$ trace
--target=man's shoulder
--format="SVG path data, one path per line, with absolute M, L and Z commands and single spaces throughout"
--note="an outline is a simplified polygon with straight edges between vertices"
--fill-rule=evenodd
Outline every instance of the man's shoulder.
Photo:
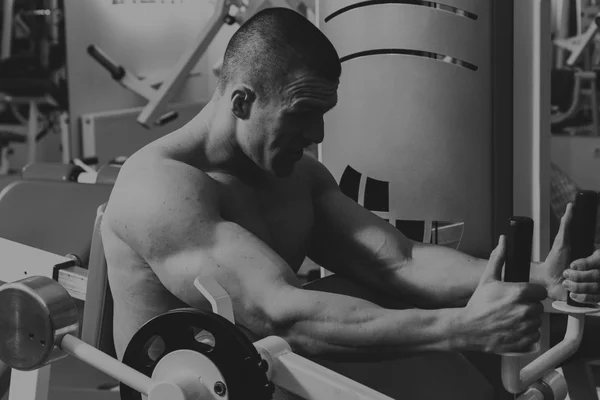
M 122 234 L 129 231 L 147 230 L 151 231 L 190 217 L 205 210 L 214 211 L 218 203 L 218 197 L 216 184 L 210 176 L 200 169 L 176 160 L 152 154 L 145 154 L 129 158 L 123 166 L 116 181 L 105 211 L 104 219 L 109 226 Z
M 127 160 L 117 178 L 114 189 L 117 194 L 122 192 L 127 193 L 126 199 L 135 199 L 149 191 L 161 197 L 167 196 L 176 198 L 183 195 L 191 190 L 206 193 L 216 189 L 214 180 L 205 172 L 199 168 L 175 159 L 151 153 L 141 153 Z M 147 203 L 152 199 L 147 199 L 142 203 Z

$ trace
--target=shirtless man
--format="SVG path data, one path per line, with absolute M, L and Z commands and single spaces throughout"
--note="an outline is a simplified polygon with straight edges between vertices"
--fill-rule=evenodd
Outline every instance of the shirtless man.
M 302 150 L 324 139 L 323 115 L 336 105 L 341 65 L 334 47 L 319 30 L 299 14 L 285 9 L 267 9 L 253 16 L 233 36 L 227 47 L 219 85 L 207 106 L 185 126 L 137 151 L 122 168 L 103 217 L 102 232 L 113 299 L 116 352 L 121 358 L 130 337 L 149 319 L 176 307 L 210 308 L 193 284 L 195 277 L 211 275 L 231 296 L 236 322 L 256 338 L 274 334 L 285 338 L 296 353 L 308 357 L 359 360 L 404 356 L 425 351 L 452 351 L 505 352 L 526 350 L 539 339 L 541 301 L 547 297 L 565 300 L 567 287 L 579 301 L 599 302 L 599 253 L 577 263 L 583 270 L 571 270 L 571 280 L 564 280 L 563 271 L 568 267 L 566 233 L 572 212 L 569 206 L 552 250 L 544 263 L 532 263 L 531 283 L 515 284 L 499 282 L 505 245 L 502 236 L 489 261 L 471 257 L 453 249 L 411 241 L 393 226 L 343 195 L 328 169 Z M 295 273 L 306 258 L 362 286 L 412 304 L 418 308 L 400 310 L 383 307 L 360 297 L 303 289 Z

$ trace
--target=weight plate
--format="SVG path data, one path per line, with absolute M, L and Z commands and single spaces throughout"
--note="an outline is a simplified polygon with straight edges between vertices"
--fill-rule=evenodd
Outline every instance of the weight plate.
M 73 300 L 65 289 L 58 283 L 50 278 L 42 276 L 32 276 L 15 282 L 3 284 L 0 288 L 0 359 L 10 367 L 18 370 L 29 371 L 38 369 L 50 363 L 66 357 L 66 354 L 57 347 L 65 334 L 76 335 L 78 330 L 78 316 L 77 309 Z
M 230 400 L 252 399 L 257 400 L 271 400 L 275 386 L 267 380 L 265 364 L 252 343 L 237 327 L 225 318 L 212 312 L 189 308 L 173 310 L 153 318 L 146 323 L 134 334 L 127 347 L 122 360 L 123 363 L 144 374 L 151 377 L 155 367 L 164 356 L 174 351 L 186 349 L 200 352 L 212 361 L 225 379 L 225 389 Z M 143 395 L 121 382 L 120 391 L 122 400 L 141 400 Z M 223 388 L 219 387 L 217 391 L 222 392 Z M 209 388 L 213 393 L 216 388 Z M 203 371 L 198 371 L 200 377 Z

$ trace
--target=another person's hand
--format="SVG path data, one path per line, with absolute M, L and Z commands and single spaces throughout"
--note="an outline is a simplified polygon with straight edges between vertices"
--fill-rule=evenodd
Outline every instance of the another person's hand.
M 499 353 L 518 352 L 528 352 L 540 339 L 540 330 L 542 323 L 541 316 L 544 311 L 541 301 L 547 297 L 547 291 L 542 285 L 529 283 L 510 283 L 502 282 L 501 275 L 505 259 L 505 237 L 501 236 L 498 245 L 491 254 L 488 264 L 473 295 L 460 315 L 460 331 L 459 338 L 465 341 L 462 345 L 468 349 L 478 351 Z
M 568 234 L 573 212 L 573 204 L 569 203 L 561 220 L 560 227 L 550 251 L 544 263 L 547 274 L 547 285 L 549 297 L 555 300 L 566 301 L 568 291 L 573 300 L 583 303 L 596 304 L 600 302 L 600 251 L 596 251 L 588 257 L 576 260 L 570 263 L 570 239 Z

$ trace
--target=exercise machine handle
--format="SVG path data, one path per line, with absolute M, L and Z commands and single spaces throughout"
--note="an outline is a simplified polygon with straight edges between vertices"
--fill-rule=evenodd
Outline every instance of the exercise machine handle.
M 523 282 L 529 282 L 530 278 L 533 233 L 534 223 L 530 217 L 514 216 L 509 219 L 508 228 L 506 234 L 506 242 L 504 274 L 503 281 L 516 283 Z M 538 352 L 541 344 L 538 342 L 526 353 L 504 353 L 501 355 L 510 356 L 515 356 L 523 354 L 530 354 Z
M 581 190 L 576 195 L 573 213 L 569 231 L 569 240 L 571 249 L 569 262 L 572 262 L 578 259 L 585 258 L 591 255 L 594 251 L 594 244 L 598 203 L 598 192 L 586 190 Z M 573 300 L 568 292 L 567 301 L 567 305 L 578 307 L 588 307 L 588 305 Z
M 562 341 L 534 359 L 523 367 L 523 356 L 532 356 L 532 353 L 514 354 L 503 354 L 502 361 L 502 380 L 505 388 L 511 393 L 515 394 L 525 392 L 518 399 L 545 399 L 547 393 L 551 393 L 554 399 L 563 400 L 567 395 L 566 380 L 554 369 L 561 363 L 575 353 L 580 345 L 585 324 L 585 313 L 597 312 L 598 310 L 572 307 L 565 304 L 568 314 L 567 330 Z M 533 222 L 530 218 L 514 217 L 509 220 L 509 227 L 507 235 L 507 254 L 504 274 L 506 282 L 529 282 L 533 228 Z M 598 193 L 589 191 L 580 191 L 577 196 L 570 232 L 571 251 L 571 260 L 589 256 L 593 251 Z M 552 304 L 555 308 L 560 309 L 557 305 Z
M 87 50 L 88 54 L 93 58 L 101 65 L 108 70 L 114 80 L 119 81 L 125 76 L 126 72 L 124 68 L 116 63 L 112 60 L 100 49 L 95 45 L 88 45 Z
M 532 248 L 533 228 L 534 224 L 532 218 L 524 217 L 514 216 L 509 219 L 508 229 L 506 237 L 506 256 L 504 274 L 504 282 L 529 282 Z

